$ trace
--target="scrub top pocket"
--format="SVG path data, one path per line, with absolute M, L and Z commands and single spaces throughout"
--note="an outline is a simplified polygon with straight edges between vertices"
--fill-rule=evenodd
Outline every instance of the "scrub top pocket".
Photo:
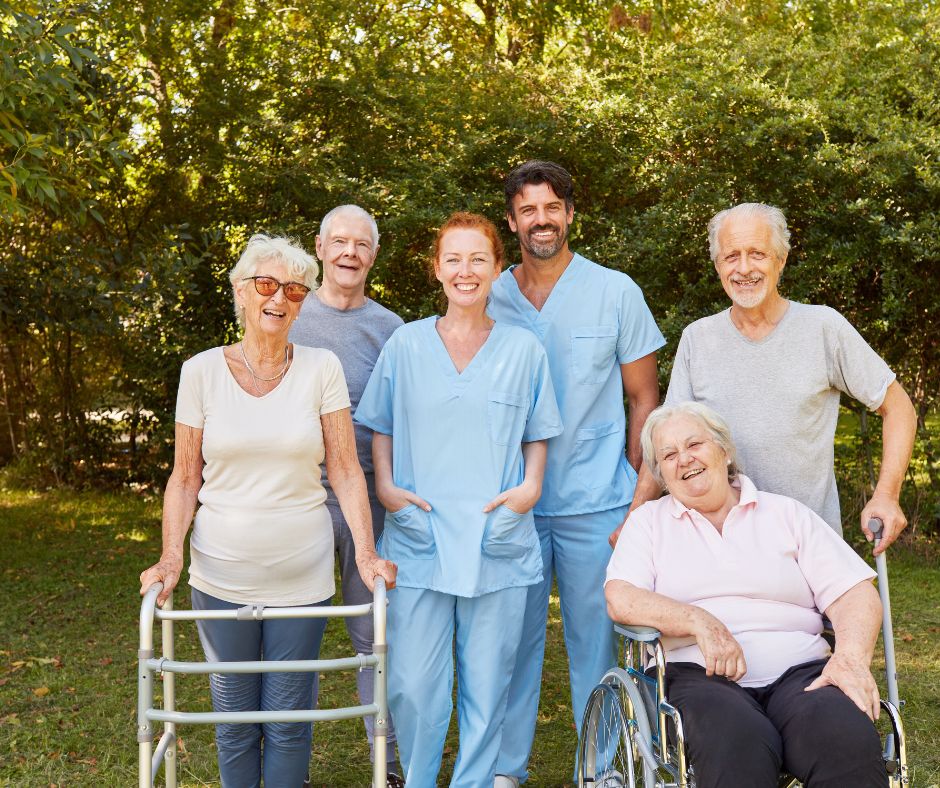
M 501 505 L 488 514 L 482 541 L 482 553 L 489 558 L 506 559 L 521 558 L 533 549 L 534 544 L 533 539 L 534 531 L 531 514 L 520 514 L 510 509 L 505 505 Z
M 617 331 L 615 326 L 583 326 L 571 329 L 571 362 L 573 377 L 579 384 L 595 385 L 605 382 L 609 377 L 614 366 L 617 340 Z
M 608 423 L 597 426 L 579 429 L 576 433 L 575 449 L 572 463 L 581 483 L 591 490 L 611 485 L 621 465 L 626 465 L 624 450 L 624 430 L 615 423 Z
M 527 415 L 526 397 L 509 392 L 491 391 L 488 396 L 488 416 L 490 435 L 493 442 L 499 445 L 520 445 Z
M 384 554 L 389 560 L 414 559 L 432 559 L 436 553 L 436 548 L 430 520 L 430 514 L 414 504 L 410 504 L 395 512 L 388 512 L 383 537 Z

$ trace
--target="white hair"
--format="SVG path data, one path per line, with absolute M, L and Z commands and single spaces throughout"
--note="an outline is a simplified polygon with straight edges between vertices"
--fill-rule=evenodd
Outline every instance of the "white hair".
M 357 205 L 351 204 L 346 204 L 335 207 L 326 214 L 321 221 L 318 235 L 325 240 L 329 233 L 329 229 L 332 222 L 337 216 L 347 213 L 364 220 L 369 226 L 374 252 L 379 244 L 379 232 L 374 218 L 366 211 Z
M 699 421 L 709 434 L 711 439 L 724 451 L 728 458 L 728 477 L 730 482 L 741 470 L 736 458 L 736 449 L 732 440 L 729 426 L 716 412 L 702 403 L 690 401 L 670 405 L 663 405 L 652 411 L 643 426 L 640 437 L 643 459 L 656 481 L 664 490 L 666 486 L 660 470 L 653 441 L 653 434 L 656 428 L 675 416 L 687 415 Z
M 771 232 L 771 243 L 775 253 L 780 260 L 784 259 L 790 249 L 790 233 L 788 229 L 785 216 L 781 209 L 771 205 L 760 203 L 742 203 L 721 211 L 712 217 L 708 224 L 708 239 L 710 256 L 713 262 L 717 262 L 719 252 L 718 235 L 725 220 L 729 218 L 759 218 L 766 222 Z
M 232 286 L 235 314 L 240 326 L 244 327 L 244 308 L 240 306 L 235 295 L 236 288 L 241 285 L 241 281 L 254 275 L 260 261 L 272 259 L 281 263 L 287 268 L 289 281 L 301 282 L 314 291 L 317 287 L 317 277 L 319 273 L 319 267 L 315 259 L 293 240 L 286 237 L 255 234 L 249 240 L 238 261 L 228 274 Z

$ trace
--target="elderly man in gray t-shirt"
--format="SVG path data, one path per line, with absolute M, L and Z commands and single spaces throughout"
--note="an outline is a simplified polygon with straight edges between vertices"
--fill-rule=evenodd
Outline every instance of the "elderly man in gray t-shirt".
M 684 330 L 678 347 L 665 403 L 670 404 L 690 400 L 704 403 L 720 413 L 730 425 L 743 469 L 760 489 L 793 497 L 811 508 L 841 535 L 842 525 L 834 472 L 834 440 L 841 393 L 846 393 L 883 416 L 883 454 L 877 487 L 861 514 L 861 527 L 870 541 L 867 523 L 872 516 L 884 520 L 885 536 L 876 552 L 884 550 L 908 523 L 899 505 L 900 488 L 910 459 L 916 425 L 915 413 L 909 398 L 891 370 L 841 314 L 828 307 L 795 303 L 780 296 L 777 285 L 789 251 L 789 233 L 783 213 L 778 208 L 758 203 L 744 203 L 719 213 L 709 222 L 709 251 L 723 286 L 732 303 L 731 308 L 692 323 Z M 658 488 L 644 468 L 632 507 L 658 495 Z
M 365 296 L 366 278 L 377 256 L 379 235 L 375 221 L 367 212 L 355 205 L 343 205 L 332 210 L 323 218 L 316 240 L 316 253 L 322 265 L 322 283 L 319 289 L 308 296 L 289 334 L 289 339 L 297 344 L 330 349 L 340 358 L 348 387 L 352 411 L 356 408 L 379 354 L 388 338 L 404 322 L 397 315 Z M 324 472 L 323 483 L 328 495 L 326 503 L 332 518 L 344 603 L 350 605 L 369 602 L 373 597 L 362 581 L 356 566 L 354 541 Z M 375 540 L 382 534 L 385 511 L 376 496 L 371 449 L 372 431 L 355 424 L 357 451 L 368 487 Z M 346 618 L 349 635 L 358 653 L 371 653 L 373 642 L 372 616 Z M 388 750 L 388 788 L 404 786 L 395 757 L 395 735 L 389 719 Z M 362 705 L 373 702 L 373 669 L 367 668 L 357 672 L 357 687 Z M 373 744 L 373 718 L 366 716 L 365 721 L 370 750 Z

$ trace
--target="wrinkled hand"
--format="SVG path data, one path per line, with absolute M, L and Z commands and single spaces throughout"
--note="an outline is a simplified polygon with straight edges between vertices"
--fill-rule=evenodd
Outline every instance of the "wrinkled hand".
M 158 596 L 156 602 L 161 607 L 171 595 L 178 581 L 182 571 L 183 561 L 181 557 L 161 557 L 160 561 L 144 571 L 140 574 L 140 581 L 141 585 L 140 592 L 141 596 L 145 595 L 148 589 L 155 583 L 159 582 L 163 583 L 163 589 Z
M 377 487 L 376 493 L 379 500 L 387 511 L 393 513 L 402 509 L 411 504 L 416 505 L 425 511 L 431 511 L 431 506 L 422 498 L 415 493 L 400 487 L 390 485 L 386 487 Z
M 508 489 L 500 493 L 483 508 L 483 513 L 488 513 L 500 506 L 505 506 L 512 511 L 518 514 L 525 514 L 533 508 L 541 494 L 541 486 L 531 481 L 523 481 L 520 485 Z
M 876 683 L 867 664 L 847 657 L 841 657 L 837 651 L 826 664 L 820 676 L 803 690 L 810 691 L 826 686 L 836 686 L 847 696 L 872 720 L 878 719 L 880 712 L 879 694 Z
M 397 565 L 392 562 L 382 558 L 372 550 L 361 555 L 357 554 L 356 561 L 360 576 L 370 592 L 374 590 L 374 579 L 378 576 L 385 580 L 387 591 L 395 587 L 397 572 Z
M 697 607 L 692 632 L 705 660 L 706 676 L 717 675 L 724 676 L 733 682 L 741 679 L 747 672 L 746 662 L 741 646 L 723 623 L 714 616 L 703 609 Z
M 880 518 L 884 525 L 879 545 L 874 551 L 874 555 L 878 555 L 884 552 L 897 538 L 909 522 L 900 507 L 898 501 L 888 495 L 880 494 L 876 492 L 868 502 L 862 511 L 860 518 L 861 526 L 866 538 L 869 542 L 873 541 L 873 536 L 867 525 L 871 518 Z

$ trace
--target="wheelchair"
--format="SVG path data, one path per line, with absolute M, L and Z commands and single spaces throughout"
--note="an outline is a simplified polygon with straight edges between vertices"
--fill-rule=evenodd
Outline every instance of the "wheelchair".
M 621 637 L 622 651 L 621 665 L 607 671 L 590 695 L 580 728 L 576 770 L 579 788 L 619 788 L 623 786 L 649 788 L 695 788 L 694 772 L 686 757 L 684 731 L 680 711 L 668 702 L 665 693 L 665 654 L 658 629 L 644 626 L 618 625 L 614 628 Z M 904 730 L 899 711 L 903 703 L 898 698 L 897 680 L 886 561 L 883 553 L 875 558 L 883 612 L 882 631 L 888 699 L 881 702 L 887 724 L 882 752 L 889 778 L 889 788 L 909 786 Z M 778 788 L 795 788 L 802 783 L 782 773 Z M 873 519 L 869 524 L 878 545 L 882 523 Z M 646 667 L 655 668 L 650 676 L 645 671 Z

